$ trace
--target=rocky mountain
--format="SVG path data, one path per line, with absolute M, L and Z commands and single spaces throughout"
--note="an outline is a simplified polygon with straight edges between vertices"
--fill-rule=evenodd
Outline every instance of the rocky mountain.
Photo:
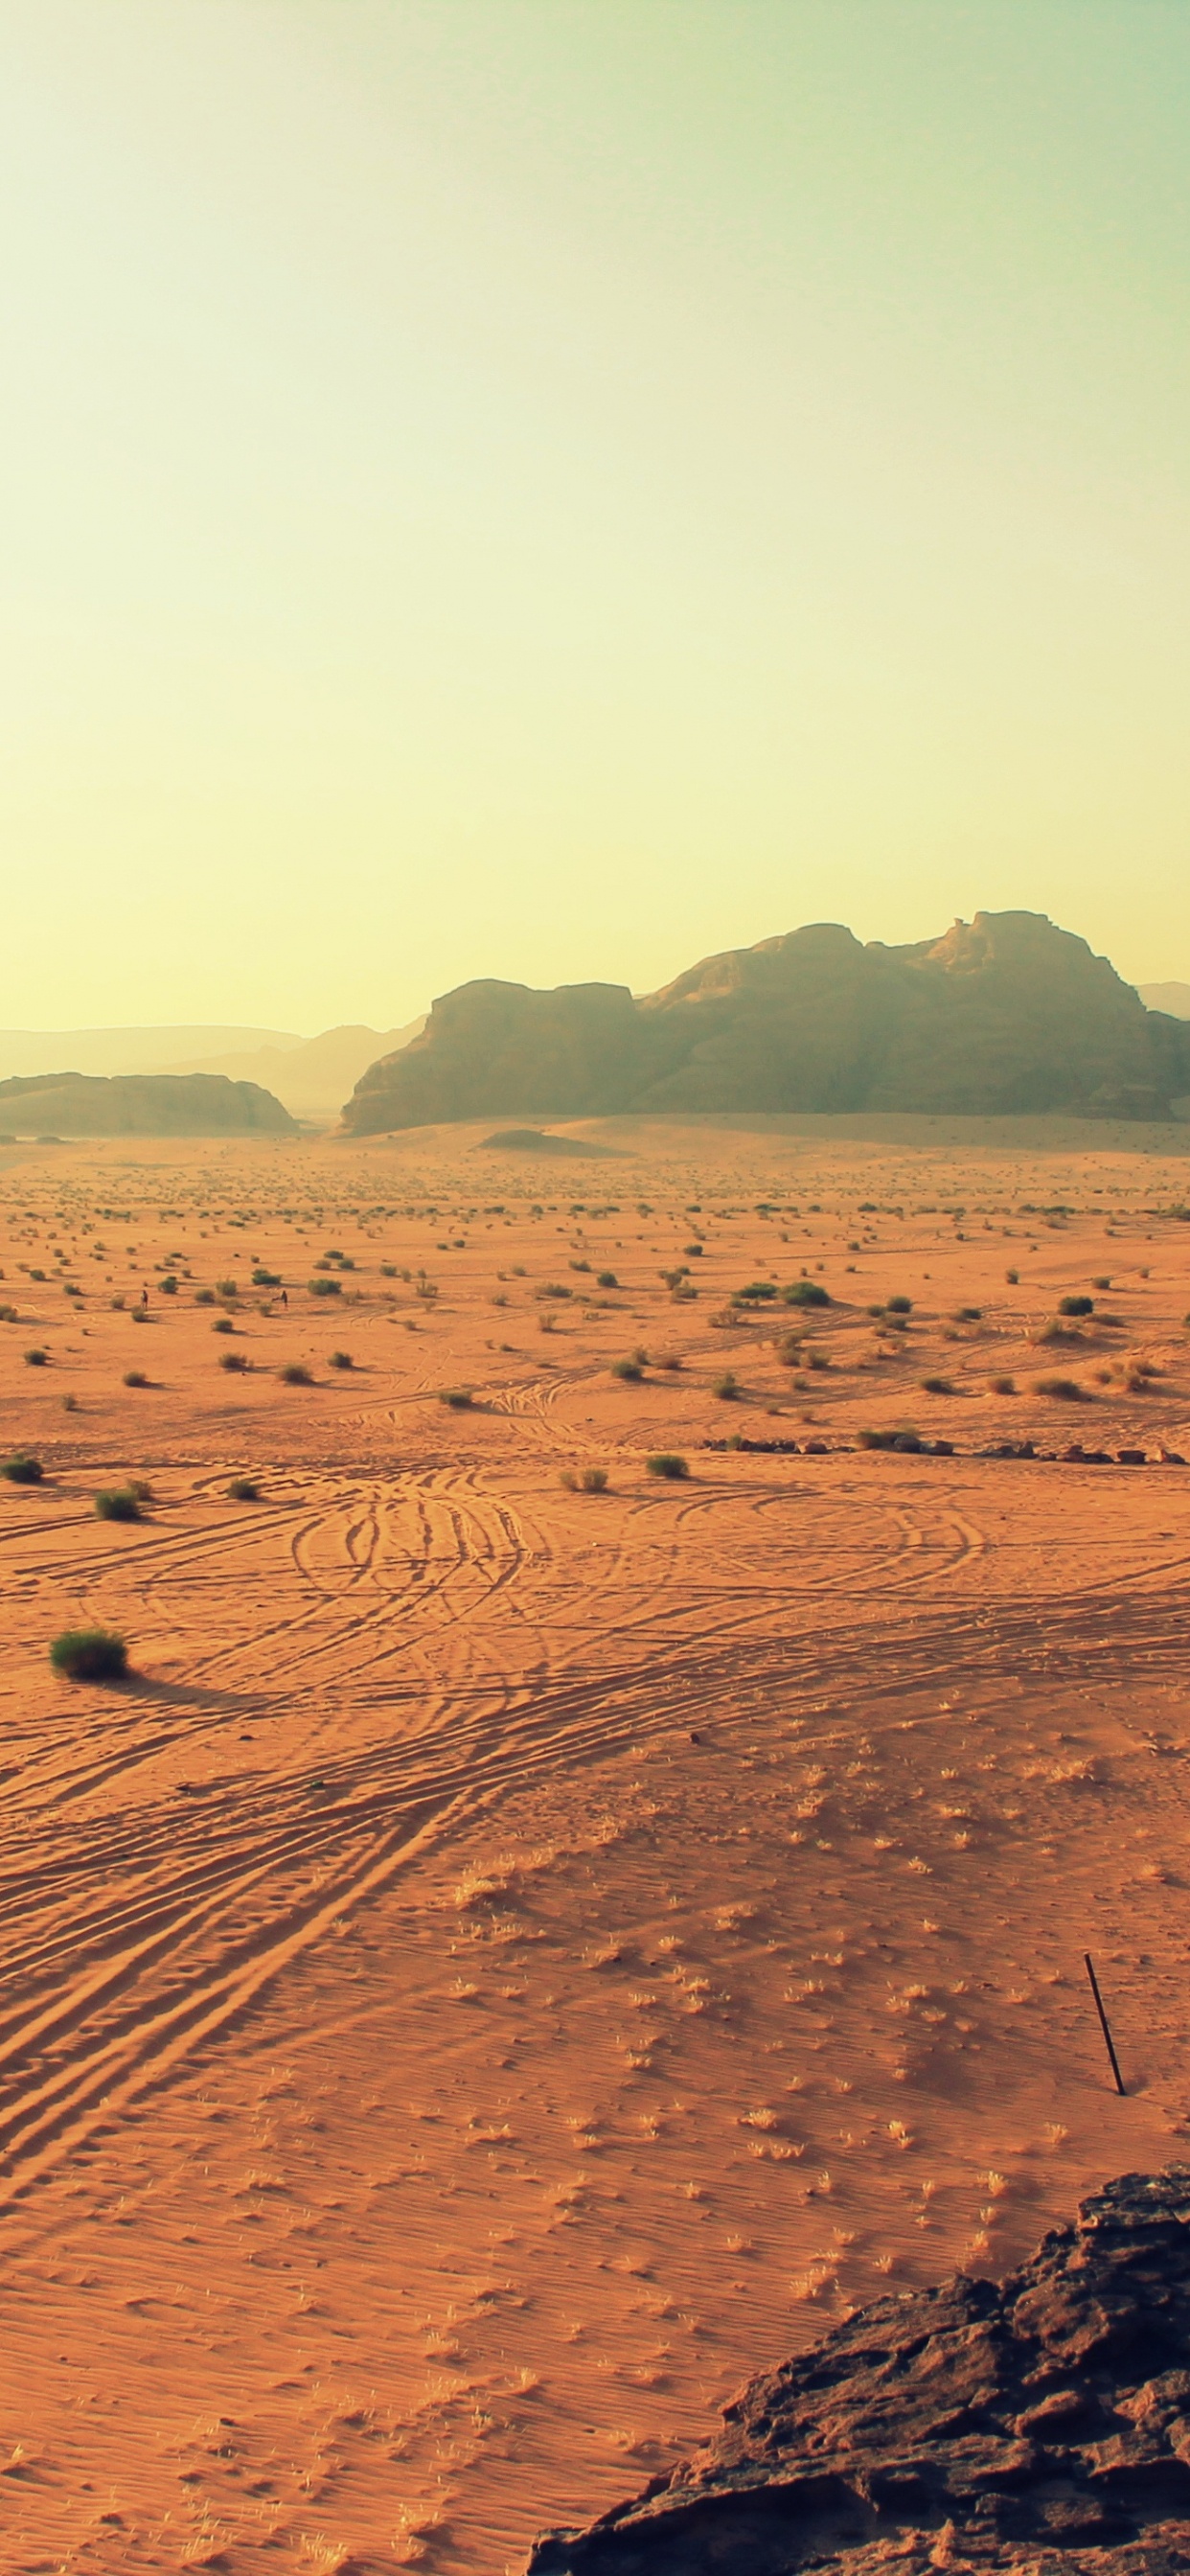
M 18 1136 L 204 1136 L 230 1134 L 294 1132 L 294 1122 L 279 1100 L 257 1085 L 209 1075 L 139 1075 L 100 1077 L 68 1071 L 0 1081 L 0 1130 Z
M 230 1050 L 255 1051 L 267 1047 L 283 1051 L 302 1046 L 302 1038 L 279 1031 L 233 1025 L 200 1025 L 100 1028 L 65 1031 L 0 1030 L 0 1079 L 51 1073 L 66 1065 L 81 1073 L 103 1076 L 185 1070 L 231 1070 L 224 1062 L 210 1063 Z
M 1151 2177 L 1128 2174 L 1082 2205 L 1076 2222 L 1047 2236 L 1032 2259 L 1001 2284 L 956 2275 L 932 2291 L 884 2298 L 857 2313 L 810 2351 L 750 2384 L 724 2414 L 724 2430 L 702 2453 L 584 2531 L 551 2533 L 532 2552 L 528 2576 L 788 2576 L 811 2567 L 824 2576 L 932 2576 L 932 2570 L 1019 2570 L 1033 2576 L 1174 2576 L 1190 2567 L 1190 2166 Z
M 626 1112 L 840 1112 L 1013 1113 L 1064 1110 L 1095 1117 L 1158 1118 L 1190 1093 L 1190 1029 L 1172 1017 L 1146 1010 L 1136 991 L 1081 939 L 1033 913 L 977 914 L 937 939 L 900 947 L 860 942 L 844 927 L 824 923 L 705 960 L 655 994 L 635 999 L 626 987 L 592 983 L 544 991 L 497 981 L 474 981 L 437 1000 L 419 1038 L 368 1068 L 342 1115 L 346 1131 L 361 1134 L 471 1117 L 578 1117 Z

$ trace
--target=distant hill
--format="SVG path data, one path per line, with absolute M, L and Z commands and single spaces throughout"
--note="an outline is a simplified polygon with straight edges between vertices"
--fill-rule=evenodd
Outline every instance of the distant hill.
M 1149 984 L 1136 987 L 1142 1001 L 1148 1009 L 1170 1015 L 1183 1020 L 1190 1020 L 1190 984 L 1175 981 Z
M 280 1102 L 259 1086 L 211 1075 L 95 1077 L 68 1071 L 0 1081 L 0 1130 L 22 1136 L 204 1136 L 252 1133 L 295 1133 L 293 1120 Z
M 761 1111 L 998 1114 L 1067 1110 L 1094 1117 L 1155 1118 L 1190 1094 L 1190 1030 L 1173 1017 L 1146 1010 L 1137 992 L 1082 940 L 1039 915 L 1010 911 L 957 922 L 939 939 L 903 946 L 863 945 L 841 925 L 819 924 L 705 960 L 655 994 L 636 1000 L 625 986 L 587 984 L 542 991 L 498 981 L 474 981 L 437 1000 L 421 1036 L 368 1068 L 344 1112 L 345 1132 L 361 1135 L 468 1117 L 535 1118 L 637 1112 Z
M 103 1028 L 66 1031 L 0 1030 L 0 1079 L 54 1072 L 65 1066 L 84 1074 L 103 1075 L 162 1072 L 177 1069 L 178 1058 L 188 1059 L 186 1069 L 197 1069 L 200 1061 L 230 1049 L 258 1049 L 266 1045 L 285 1051 L 302 1046 L 301 1037 L 270 1029 L 218 1024 L 196 1026 Z
M 424 1014 L 403 1028 L 380 1032 L 358 1023 L 336 1027 L 311 1039 L 190 1057 L 175 1053 L 168 1069 L 180 1073 L 200 1071 L 258 1083 L 274 1093 L 294 1117 L 311 1120 L 338 1118 L 342 1104 L 371 1062 L 400 1048 L 419 1034 L 425 1024 Z

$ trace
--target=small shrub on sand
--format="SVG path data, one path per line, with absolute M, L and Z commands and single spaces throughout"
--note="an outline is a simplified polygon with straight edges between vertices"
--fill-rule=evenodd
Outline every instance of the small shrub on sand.
M 1019 1284 L 1019 1271 L 1015 1268 L 1008 1268 L 1005 1273 L 1006 1284 L 1015 1285 Z
M 319 1297 L 342 1296 L 341 1283 L 337 1278 L 326 1276 L 321 1277 L 312 1277 L 307 1283 L 310 1295 Z
M 177 1294 L 178 1284 L 176 1276 L 170 1272 L 160 1279 L 160 1286 L 162 1293 L 173 1296 Z
M 246 1353 L 232 1350 L 219 1354 L 218 1364 L 222 1370 L 231 1373 L 245 1373 L 250 1369 L 251 1363 Z
M 48 1365 L 48 1354 L 43 1348 L 35 1347 L 24 1352 L 25 1364 L 35 1367 L 42 1367 Z
M 639 1382 L 643 1373 L 641 1363 L 635 1358 L 630 1357 L 617 1360 L 611 1364 L 610 1374 L 624 1382 Z
M 122 1382 L 126 1387 L 136 1389 L 143 1389 L 148 1387 L 150 1382 L 145 1372 L 138 1369 L 130 1369 L 124 1373 Z
M 861 1429 L 857 1435 L 858 1444 L 861 1449 L 870 1450 L 895 1451 L 899 1450 L 910 1452 L 920 1450 L 922 1443 L 919 1434 L 911 1427 L 903 1426 L 895 1429 Z
M 832 1302 L 826 1289 L 821 1283 L 805 1279 L 800 1279 L 787 1285 L 782 1292 L 783 1301 L 787 1306 L 806 1307 L 825 1307 Z
M 253 1270 L 251 1276 L 253 1285 L 257 1287 L 276 1287 L 282 1285 L 280 1274 L 275 1273 L 262 1265 L 257 1265 Z
M 13 1453 L 0 1467 L 0 1476 L 13 1484 L 34 1485 L 42 1483 L 44 1472 L 41 1461 L 31 1454 L 19 1451 Z
M 733 1372 L 725 1371 L 712 1382 L 712 1394 L 718 1399 L 724 1401 L 733 1401 L 738 1399 L 740 1392 L 739 1384 Z
M 1086 1391 L 1074 1378 L 1058 1375 L 1043 1375 L 1033 1380 L 1033 1389 L 1036 1394 L 1059 1400 L 1073 1402 L 1086 1400 Z
M 912 1311 L 912 1301 L 905 1295 L 895 1295 L 888 1298 L 886 1302 L 886 1309 L 889 1314 L 903 1316 L 909 1315 Z
M 471 1409 L 473 1405 L 473 1397 L 471 1391 L 465 1388 L 440 1389 L 439 1402 L 449 1409 L 457 1411 Z
M 1059 1302 L 1058 1312 L 1061 1317 L 1083 1317 L 1091 1315 L 1094 1311 L 1094 1302 L 1091 1297 L 1080 1294 L 1074 1294 L 1063 1297 Z
M 223 1335 L 233 1335 L 235 1331 L 234 1319 L 227 1315 L 220 1315 L 213 1322 L 211 1328 L 213 1333 Z
M 203 1306 L 210 1306 L 216 1303 L 215 1291 L 208 1287 L 201 1287 L 195 1293 L 195 1304 Z
M 330 1353 L 328 1365 L 338 1371 L 349 1371 L 353 1369 L 354 1363 L 351 1354 L 343 1350 L 335 1350 Z
M 1002 1396 L 1012 1396 L 1017 1392 L 1015 1380 L 1010 1375 L 997 1375 L 990 1380 L 990 1389 L 992 1393 Z
M 619 1284 L 617 1273 L 610 1269 L 604 1269 L 597 1274 L 597 1285 L 604 1290 L 618 1288 Z
M 1097 1291 L 1109 1291 L 1112 1283 L 1109 1275 L 1103 1275 L 1095 1278 L 1092 1284 Z
M 232 1479 L 227 1490 L 229 1498 L 239 1501 L 252 1502 L 259 1499 L 259 1484 L 254 1478 L 241 1476 Z
M 143 1517 L 140 1499 L 131 1485 L 109 1489 L 103 1489 L 96 1493 L 94 1504 L 96 1515 L 106 1521 L 131 1522 L 138 1521 Z
M 61 1397 L 62 1409 L 68 1412 L 76 1412 L 79 1408 L 79 1399 L 73 1392 L 67 1392 Z
M 50 1661 L 55 1670 L 76 1681 L 109 1681 L 125 1678 L 128 1668 L 127 1646 L 118 1633 L 97 1629 L 63 1631 L 53 1642 L 50 1649 Z
M 277 1372 L 282 1383 L 293 1386 L 311 1386 L 314 1382 L 311 1371 L 303 1363 L 290 1363 L 285 1365 Z
M 604 1492 L 607 1488 L 608 1480 L 607 1470 L 597 1466 L 590 1466 L 580 1470 L 566 1468 L 561 1472 L 560 1481 L 568 1491 L 592 1494 Z
M 942 1375 L 930 1375 L 920 1381 L 923 1390 L 931 1394 L 941 1396 L 949 1396 L 955 1394 L 955 1388 L 952 1380 Z
M 667 1480 L 680 1480 L 689 1477 L 688 1461 L 680 1453 L 652 1453 L 646 1459 L 646 1469 L 649 1474 Z

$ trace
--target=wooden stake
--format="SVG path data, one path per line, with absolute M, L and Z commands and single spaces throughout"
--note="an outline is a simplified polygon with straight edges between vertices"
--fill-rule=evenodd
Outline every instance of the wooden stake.
M 1113 2041 L 1090 1954 L 1084 1954 L 1084 1960 L 1115 2082 L 1117 2093 L 1123 2097 L 1125 2090 Z

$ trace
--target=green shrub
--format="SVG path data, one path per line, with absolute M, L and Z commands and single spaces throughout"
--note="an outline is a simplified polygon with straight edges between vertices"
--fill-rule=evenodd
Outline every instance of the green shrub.
M 862 1429 L 856 1434 L 860 1449 L 890 1451 L 900 1448 L 910 1450 L 921 1447 L 920 1435 L 911 1427 L 903 1426 L 895 1429 Z
M 55 1670 L 76 1681 L 105 1681 L 125 1678 L 128 1668 L 127 1647 L 123 1638 L 117 1633 L 100 1629 L 63 1631 L 53 1642 L 50 1649 L 50 1661 Z
M 1033 1380 L 1034 1391 L 1041 1395 L 1065 1401 L 1086 1401 L 1086 1392 L 1078 1382 L 1069 1377 L 1057 1375 L 1045 1375 Z
M 253 1285 L 257 1287 L 275 1287 L 281 1285 L 281 1276 L 258 1264 L 253 1270 L 251 1276 Z
M 67 1392 L 61 1397 L 62 1408 L 69 1413 L 79 1410 L 79 1402 L 77 1396 L 72 1392 Z
M 259 1499 L 259 1485 L 255 1479 L 241 1476 L 233 1479 L 228 1486 L 227 1492 L 230 1499 L 249 1502 Z
M 608 1484 L 608 1471 L 600 1466 L 588 1466 L 582 1470 L 579 1479 L 580 1489 L 585 1493 L 592 1494 L 606 1491 Z
M 219 1355 L 218 1364 L 222 1370 L 231 1373 L 246 1373 L 251 1365 L 248 1355 L 239 1351 L 226 1351 Z
M 609 1374 L 625 1382 L 639 1382 L 643 1374 L 641 1363 L 634 1358 L 623 1358 L 611 1363 Z
M 223 1335 L 232 1335 L 235 1331 L 234 1321 L 230 1316 L 220 1315 L 213 1322 L 211 1328 L 213 1333 Z
M 349 1371 L 353 1369 L 354 1363 L 351 1353 L 341 1350 L 335 1350 L 330 1353 L 328 1366 L 339 1371 Z
M 0 1465 L 0 1476 L 13 1483 L 27 1485 L 36 1485 L 43 1481 L 44 1471 L 41 1461 L 29 1453 L 16 1451 Z
M 169 1295 L 176 1295 L 178 1286 L 177 1278 L 173 1273 L 169 1273 L 162 1277 L 160 1284 L 162 1293 Z
M 48 1354 L 43 1348 L 35 1347 L 24 1352 L 24 1359 L 26 1364 L 35 1367 L 40 1367 L 48 1365 Z
M 732 1293 L 732 1305 L 746 1303 L 757 1303 L 775 1299 L 778 1293 L 776 1283 L 769 1281 L 754 1281 Z
M 313 1277 L 307 1282 L 310 1295 L 322 1297 L 341 1296 L 342 1292 L 339 1279 L 332 1277 Z
M 202 1287 L 195 1292 L 195 1303 L 202 1306 L 210 1306 L 216 1303 L 215 1291 L 208 1287 Z
M 827 1290 L 821 1283 L 805 1279 L 787 1284 L 782 1293 L 783 1302 L 789 1306 L 812 1307 L 826 1307 L 832 1302 Z
M 894 1295 L 887 1300 L 887 1311 L 891 1314 L 906 1316 L 912 1312 L 912 1301 L 905 1295 Z
M 19 1318 L 18 1309 L 10 1303 L 2 1303 L 0 1307 L 0 1321 L 8 1323 L 16 1322 Z
M 740 1391 L 737 1379 L 732 1371 L 725 1371 L 712 1382 L 712 1393 L 718 1400 L 733 1401 L 738 1399 Z
M 290 1363 L 283 1366 L 277 1374 L 283 1383 L 293 1386 L 308 1386 L 314 1383 L 311 1371 L 303 1363 Z
M 1009 1268 L 1005 1274 L 1007 1284 L 1015 1285 L 1019 1284 L 1019 1271 L 1015 1268 Z
M 141 1501 L 131 1484 L 111 1489 L 103 1489 L 96 1493 L 94 1503 L 96 1515 L 106 1521 L 133 1522 L 142 1519 Z
M 215 1283 L 218 1296 L 222 1299 L 235 1302 L 239 1293 L 237 1284 L 234 1279 L 224 1279 Z
M 983 1310 L 977 1307 L 967 1306 L 956 1310 L 954 1321 L 960 1322 L 970 1322 L 982 1320 Z
M 1058 1312 L 1061 1317 L 1084 1317 L 1094 1313 L 1094 1300 L 1088 1296 L 1081 1294 L 1073 1294 L 1063 1297 L 1059 1302 Z
M 1098 1276 L 1093 1281 L 1093 1285 L 1097 1291 L 1109 1291 L 1112 1285 L 1110 1276 Z
M 137 1369 L 131 1369 L 123 1373 L 123 1383 L 127 1388 L 142 1389 L 148 1388 L 150 1380 L 144 1371 Z
M 473 1397 L 470 1390 L 463 1388 L 440 1389 L 439 1402 L 446 1407 L 453 1410 L 471 1409 L 473 1402 Z
M 1002 1396 L 1011 1396 L 1017 1393 L 1015 1380 L 1010 1375 L 997 1375 L 990 1380 L 990 1388 L 993 1393 Z
M 689 1467 L 686 1458 L 678 1453 L 652 1453 L 645 1459 L 646 1469 L 649 1474 L 666 1480 L 680 1480 L 689 1477 Z
M 923 1390 L 934 1395 L 945 1396 L 953 1395 L 955 1391 L 953 1383 L 949 1378 L 941 1375 L 930 1375 L 920 1381 Z
M 610 1269 L 603 1269 L 597 1275 L 597 1285 L 605 1290 L 618 1288 L 619 1284 L 617 1273 Z

